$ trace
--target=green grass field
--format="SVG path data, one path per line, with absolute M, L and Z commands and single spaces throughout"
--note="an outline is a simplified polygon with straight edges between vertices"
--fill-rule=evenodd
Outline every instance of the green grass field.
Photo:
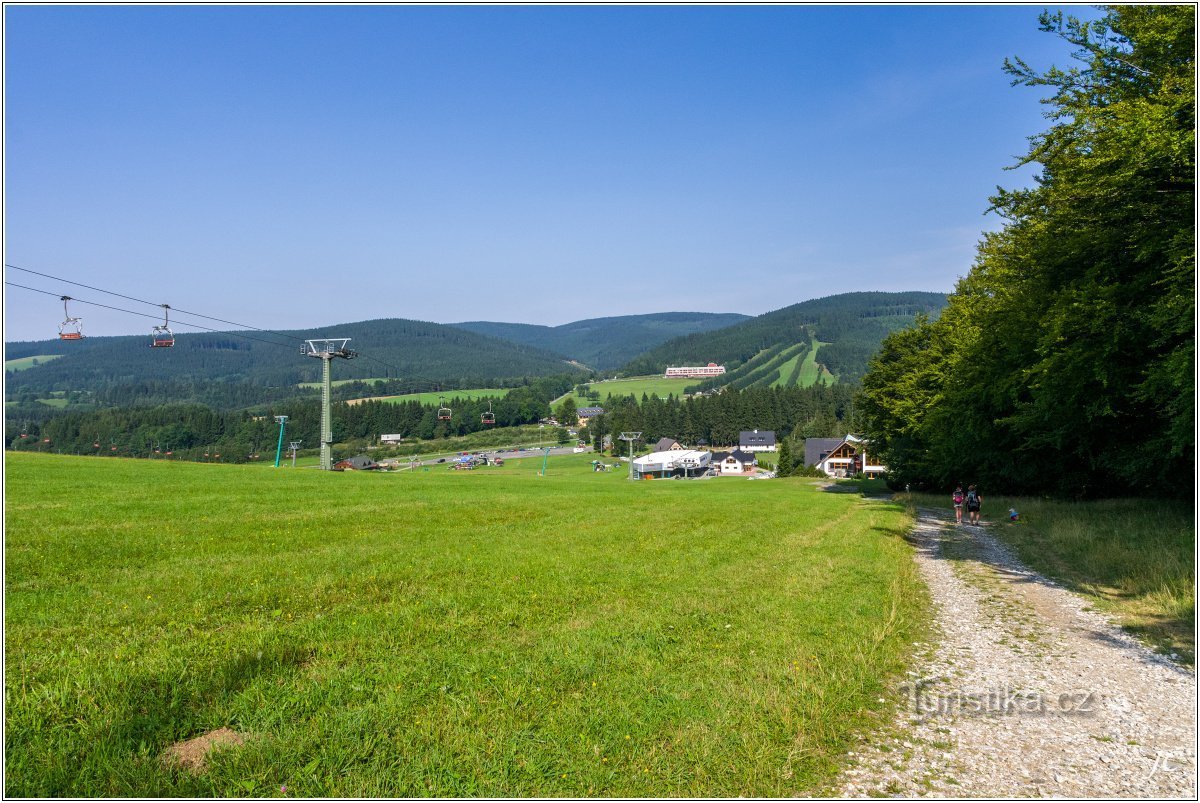
M 991 532 L 1012 546 L 1029 566 L 1093 600 L 1097 607 L 1114 615 L 1124 627 L 1165 652 L 1177 654 L 1186 663 L 1195 664 L 1195 536 L 1193 507 L 1185 503 L 1145 500 L 1108 500 L 1072 502 L 984 494 L 983 520 L 995 522 Z M 913 493 L 915 503 L 952 512 L 948 493 L 943 497 Z M 1015 525 L 1005 521 L 1009 508 L 1018 510 L 1021 520 Z
M 788 382 L 798 363 L 806 357 L 807 351 L 800 351 L 781 365 L 779 371 L 779 378 L 772 383 L 772 387 L 780 387 L 787 386 Z
M 826 382 L 833 383 L 836 379 L 824 366 L 816 363 L 816 356 L 820 347 L 828 344 L 818 341 L 814 341 L 812 349 L 807 352 L 798 380 L 798 386 L 803 387 L 808 387 L 815 384 L 823 377 Z
M 5 361 L 5 371 L 22 371 L 36 366 L 33 361 L 37 360 L 39 364 L 49 362 L 64 355 L 58 354 L 53 354 L 51 355 L 37 355 Z
M 489 396 L 494 397 L 502 397 L 508 393 L 510 389 L 469 389 L 439 392 L 432 392 L 387 396 L 379 396 L 353 400 L 348 403 L 352 404 L 359 401 L 374 400 L 398 403 L 412 401 L 417 401 L 423 404 L 438 404 L 443 397 L 446 402 L 452 406 L 455 399 L 471 400 Z
M 330 385 L 335 387 L 359 381 L 366 383 L 379 382 L 387 381 L 387 378 L 379 377 L 377 378 L 351 379 L 341 380 L 332 380 Z M 308 388 L 321 388 L 322 382 L 306 382 L 304 383 L 297 383 L 297 387 Z
M 9 453 L 6 462 L 6 794 L 10 796 L 271 796 L 286 784 L 288 796 L 784 796 L 825 790 L 856 733 L 890 721 L 888 679 L 904 668 L 909 643 L 922 632 L 923 596 L 903 534 L 910 520 L 902 506 L 821 490 L 803 480 L 631 483 L 618 473 L 592 474 L 589 455 L 552 458 L 545 478 L 533 459 L 473 472 L 341 473 Z M 246 745 L 216 753 L 203 775 L 167 767 L 158 758 L 168 745 L 224 725 L 251 735 Z
M 569 397 L 573 398 L 579 407 L 601 405 L 609 395 L 620 396 L 633 395 L 640 401 L 643 394 L 649 396 L 655 394 L 664 399 L 669 395 L 682 396 L 685 388 L 700 383 L 700 379 L 666 379 L 661 375 L 652 375 L 592 383 L 590 387 L 600 393 L 601 397 L 598 403 L 572 392 L 554 400 L 552 404 L 557 405 Z

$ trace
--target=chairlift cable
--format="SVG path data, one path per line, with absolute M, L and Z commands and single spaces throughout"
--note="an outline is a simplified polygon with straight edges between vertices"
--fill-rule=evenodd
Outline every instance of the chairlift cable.
M 176 323 L 216 333 L 223 334 L 272 345 L 288 348 L 293 348 L 293 346 L 275 341 L 258 338 L 243 334 L 221 330 L 186 321 L 177 320 Z M 159 316 L 112 306 L 93 301 L 88 301 L 71 296 L 71 301 L 158 320 Z M 62 294 L 38 289 L 5 280 L 4 284 L 60 298 Z
M 40 272 L 14 265 L 10 263 L 4 263 L 5 267 L 14 269 L 53 279 L 107 294 L 162 308 L 162 303 L 148 301 L 116 292 Z M 174 311 L 247 329 L 269 333 L 294 342 L 297 338 L 280 333 L 276 331 L 230 321 L 182 309 L 178 307 L 172 306 Z
M 177 319 L 178 323 L 211 332 L 226 334 L 257 342 L 283 346 L 290 348 L 297 338 L 279 332 L 189 311 L 172 305 L 170 309 L 177 313 L 181 313 L 251 330 L 272 334 L 290 341 L 286 344 L 212 328 L 206 326 Z M 6 262 L 5 267 L 49 278 L 156 307 L 163 308 L 165 304 L 153 302 L 22 267 Z M 92 301 L 85 301 L 72 297 L 71 300 L 116 311 L 157 319 L 159 316 L 111 306 Z M 437 392 L 442 390 L 441 383 L 416 383 L 412 386 L 415 393 L 426 392 Z M 400 374 L 405 373 L 403 369 L 371 355 L 359 352 L 358 356 L 371 360 Z M 46 294 L 61 296 L 60 294 L 37 289 L 6 280 L 4 284 Z

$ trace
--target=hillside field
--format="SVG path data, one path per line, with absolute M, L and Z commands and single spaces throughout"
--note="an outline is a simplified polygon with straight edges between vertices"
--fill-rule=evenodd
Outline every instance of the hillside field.
M 554 400 L 553 405 L 559 404 L 567 398 L 573 398 L 579 407 L 598 405 L 602 406 L 608 395 L 620 396 L 633 395 L 639 402 L 643 394 L 648 396 L 656 394 L 663 399 L 672 394 L 678 397 L 683 395 L 684 388 L 697 384 L 700 380 L 687 378 L 679 379 L 667 379 L 660 375 L 632 377 L 591 383 L 590 387 L 599 392 L 601 397 L 599 401 L 593 401 L 572 392 Z
M 34 355 L 5 361 L 4 370 L 17 372 L 29 369 L 33 367 L 37 364 L 44 364 L 64 355 L 58 354 L 44 354 L 42 355 Z
M 783 796 L 825 790 L 856 733 L 889 719 L 888 679 L 906 666 L 907 646 L 921 632 L 923 596 L 903 534 L 911 519 L 900 505 L 823 491 L 803 480 L 631 483 L 621 473 L 592 474 L 589 455 L 552 458 L 545 478 L 534 459 L 474 472 L 343 473 L 11 453 L 6 460 L 6 794 L 10 796 L 271 796 L 390 796 Z M 249 735 L 245 745 L 215 753 L 201 775 L 167 766 L 158 758 L 169 744 L 226 726 Z
M 410 401 L 416 401 L 424 405 L 439 404 L 442 398 L 452 407 L 455 399 L 471 400 L 489 396 L 499 398 L 507 394 L 512 389 L 473 389 L 418 393 L 388 396 L 368 397 L 350 400 L 349 405 L 365 401 L 383 401 L 391 403 L 400 403 Z

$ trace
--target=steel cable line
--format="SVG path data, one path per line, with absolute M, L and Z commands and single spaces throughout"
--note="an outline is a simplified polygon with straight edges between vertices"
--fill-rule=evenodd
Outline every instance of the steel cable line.
M 180 320 L 175 322 L 181 325 L 202 329 L 207 331 L 229 335 L 285 348 L 293 348 L 293 346 L 275 341 L 258 338 L 242 334 L 220 330 L 194 323 Z M 126 309 L 73 297 L 68 297 L 71 301 L 158 320 L 159 316 Z M 6 280 L 3 284 L 48 295 L 57 298 L 61 298 L 63 294 L 30 287 Z
M 290 341 L 290 345 L 244 335 L 240 335 L 185 321 L 178 321 L 179 323 L 208 331 L 229 334 L 253 341 L 294 348 L 294 343 L 298 339 L 275 331 L 205 315 L 171 306 L 172 312 L 181 313 L 251 330 L 272 334 Z M 98 291 L 110 295 L 161 308 L 162 304 L 134 297 L 26 268 L 9 263 L 4 263 L 5 267 L 14 269 Z M 156 319 L 158 316 L 110 306 L 96 302 L 90 302 L 72 298 L 77 302 Z M 378 358 L 370 354 L 359 352 L 358 356 L 366 358 L 394 371 L 399 375 L 404 373 L 403 369 Z M 426 388 L 426 392 L 444 392 L 441 383 L 431 383 L 427 382 L 411 385 L 415 388 Z M 9 285 L 60 297 L 65 294 L 57 294 L 6 281 Z
M 8 263 L 4 263 L 5 267 L 22 271 L 83 287 L 107 294 L 158 307 L 163 307 L 161 303 L 152 302 L 101 288 L 25 268 Z M 270 333 L 282 338 L 295 341 L 293 337 L 271 330 L 209 316 L 172 306 L 173 311 L 223 323 L 230 325 L 252 330 Z M 208 331 L 221 331 L 211 329 Z
M 293 345 L 213 328 L 184 320 L 175 320 L 178 324 L 216 333 L 224 334 L 261 343 L 292 349 Z M 157 320 L 159 319 L 157 315 L 130 310 L 74 297 L 69 298 L 75 302 Z M 417 382 L 409 386 L 414 393 L 425 392 L 443 392 L 443 388 L 440 383 Z M 6 285 L 36 292 L 60 299 L 63 294 L 39 289 L 6 280 Z M 369 354 L 360 354 L 359 356 L 365 357 L 394 370 L 398 373 L 403 373 L 402 369 Z M 200 316 L 216 320 L 209 316 Z M 140 301 L 138 298 L 130 300 Z

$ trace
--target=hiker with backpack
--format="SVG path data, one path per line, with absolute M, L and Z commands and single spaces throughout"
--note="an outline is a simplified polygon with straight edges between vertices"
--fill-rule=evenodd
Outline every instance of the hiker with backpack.
M 975 485 L 971 484 L 968 488 L 965 499 L 965 501 L 971 525 L 979 525 L 980 512 L 982 497 L 978 492 Z
M 952 495 L 953 505 L 956 517 L 956 524 L 961 525 L 962 521 L 964 498 L 964 493 L 960 482 L 956 487 Z

